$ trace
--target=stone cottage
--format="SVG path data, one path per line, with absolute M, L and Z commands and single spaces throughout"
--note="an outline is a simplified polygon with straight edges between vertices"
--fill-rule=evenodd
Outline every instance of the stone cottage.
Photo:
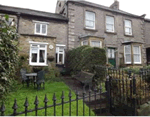
M 20 35 L 19 41 L 20 43 L 20 53 L 29 55 L 29 64 L 32 66 L 48 66 L 47 56 L 54 56 L 56 65 L 61 65 L 65 64 L 65 51 L 84 45 L 89 45 L 95 47 L 106 48 L 107 52 L 107 61 L 116 67 L 124 67 L 128 66 L 137 67 L 141 67 L 146 64 L 150 63 L 150 44 L 149 40 L 150 34 L 150 19 L 145 19 L 145 15 L 140 16 L 125 12 L 119 9 L 119 1 L 115 0 L 113 4 L 109 7 L 104 6 L 89 2 L 85 1 L 71 0 L 58 0 L 56 6 L 56 13 L 52 13 L 44 12 L 28 9 L 19 8 L 0 5 L 0 9 L 1 17 L 5 14 L 10 14 L 10 20 L 17 24 L 17 30 Z
M 48 64 L 47 57 L 50 56 L 55 58 L 56 64 L 60 65 L 64 64 L 65 58 L 65 51 L 67 47 L 67 34 L 68 18 L 62 16 L 58 14 L 43 12 L 34 10 L 19 8 L 4 6 L 0 5 L 0 9 L 1 17 L 2 19 L 4 16 L 4 14 L 8 14 L 10 18 L 8 19 L 14 24 L 16 24 L 18 33 L 20 34 L 19 41 L 20 54 L 25 54 L 29 56 L 29 65 L 34 66 L 48 66 Z

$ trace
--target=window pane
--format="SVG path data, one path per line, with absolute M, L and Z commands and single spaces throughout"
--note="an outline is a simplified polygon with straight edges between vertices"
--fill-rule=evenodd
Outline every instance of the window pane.
M 36 24 L 36 33 L 40 33 L 40 24 Z
M 108 51 L 108 58 L 111 58 L 111 53 L 109 48 Z
M 89 27 L 94 28 L 94 22 L 92 21 L 86 21 L 86 27 Z
M 112 51 L 112 58 L 115 58 L 115 53 L 113 48 Z
M 83 45 L 88 45 L 88 41 L 83 41 Z
M 130 27 L 131 29 L 131 21 L 127 20 L 125 20 L 125 27 Z
M 106 26 L 106 30 L 109 31 L 113 31 L 113 25 L 107 24 Z
M 91 46 L 94 47 L 100 47 L 100 41 L 91 41 Z
M 134 54 L 140 54 L 140 51 L 139 46 L 134 46 L 133 50 Z
M 40 48 L 45 48 L 45 45 L 40 45 Z
M 63 62 L 63 54 L 59 54 L 59 64 L 62 64 Z
M 40 50 L 39 57 L 39 61 L 40 63 L 44 63 L 45 61 L 45 50 Z
M 109 24 L 113 24 L 114 26 L 114 17 L 106 16 L 106 23 Z
M 42 33 L 45 34 L 46 32 L 46 25 L 42 25 Z
M 32 60 L 30 61 L 34 62 L 37 62 L 37 53 L 32 53 Z
M 95 19 L 95 13 L 91 12 L 86 12 L 86 20 L 89 20 L 94 21 Z
M 64 50 L 64 48 L 63 47 L 59 47 L 59 52 L 63 52 Z
M 126 54 L 126 62 L 129 62 L 127 63 L 131 62 L 131 54 Z
M 130 45 L 126 45 L 125 48 L 125 54 L 131 54 L 131 46 Z
M 31 53 L 38 53 L 38 48 L 32 48 L 31 51 Z
M 140 56 L 141 55 L 138 54 L 134 55 L 134 62 L 140 62 Z

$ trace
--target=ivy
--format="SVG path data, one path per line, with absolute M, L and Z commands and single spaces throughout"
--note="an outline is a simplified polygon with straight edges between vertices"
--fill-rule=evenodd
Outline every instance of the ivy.
M 0 20 L 0 98 L 4 97 L 3 96 L 9 92 L 13 85 L 15 77 L 16 70 L 18 63 L 18 39 L 19 35 L 16 32 L 16 26 L 11 26 L 8 21 L 9 21 L 9 16 L 7 15 L 5 15 L 5 17 L 1 19 Z

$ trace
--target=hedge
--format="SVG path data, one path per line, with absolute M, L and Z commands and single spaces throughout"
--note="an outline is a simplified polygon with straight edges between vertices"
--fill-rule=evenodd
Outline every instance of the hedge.
M 87 71 L 91 73 L 93 73 L 97 70 L 94 69 L 98 67 L 92 67 L 96 65 L 97 66 L 105 66 L 106 64 L 106 54 L 105 49 L 101 48 L 86 46 L 82 46 L 77 48 L 76 48 L 69 51 L 68 52 L 66 58 L 67 58 L 66 61 L 66 65 L 67 69 L 69 69 L 74 74 L 75 74 L 79 71 L 84 70 L 82 71 Z

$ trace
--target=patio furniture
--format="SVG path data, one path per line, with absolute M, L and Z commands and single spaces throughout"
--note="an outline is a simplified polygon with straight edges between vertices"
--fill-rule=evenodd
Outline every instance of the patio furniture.
M 39 71 L 37 74 L 36 85 L 37 83 L 37 89 L 38 91 L 41 87 L 41 84 L 43 84 L 43 90 L 45 87 L 45 78 L 44 74 L 45 76 L 45 71 Z
M 20 71 L 22 83 L 24 87 L 24 82 L 27 81 L 27 78 L 25 74 L 26 74 L 26 69 L 23 69 L 23 67 Z
M 85 88 L 88 84 L 91 89 L 92 85 L 92 81 L 95 74 L 90 73 L 88 72 L 83 71 L 79 72 L 76 76 L 75 74 L 73 77 L 74 78 L 83 84 L 84 84 L 84 88 L 83 86 L 84 90 Z
M 28 73 L 26 74 L 25 74 L 27 78 L 27 87 L 29 87 L 29 82 L 32 81 L 34 82 L 34 88 L 35 86 L 36 81 L 37 73 Z

